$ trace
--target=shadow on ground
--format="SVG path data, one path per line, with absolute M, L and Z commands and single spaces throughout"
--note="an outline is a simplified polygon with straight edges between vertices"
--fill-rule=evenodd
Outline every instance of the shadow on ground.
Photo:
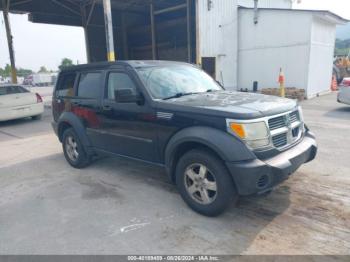
M 341 107 L 332 110 L 325 113 L 324 116 L 332 118 L 334 118 L 346 120 L 350 120 L 350 106 L 339 106 Z

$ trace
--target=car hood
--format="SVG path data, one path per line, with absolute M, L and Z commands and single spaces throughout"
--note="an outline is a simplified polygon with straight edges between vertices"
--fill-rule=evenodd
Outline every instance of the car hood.
M 290 111 L 296 108 L 297 104 L 295 100 L 259 94 L 233 91 L 218 91 L 218 92 L 195 94 L 167 100 L 168 103 L 188 107 L 205 109 L 213 111 L 220 111 L 226 113 L 234 114 L 235 117 L 244 118 L 253 118 L 273 115 Z

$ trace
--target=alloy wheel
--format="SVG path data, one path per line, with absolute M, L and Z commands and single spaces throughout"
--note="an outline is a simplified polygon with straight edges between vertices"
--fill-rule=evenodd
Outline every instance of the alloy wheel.
M 184 178 L 185 180 L 185 187 L 188 193 L 192 199 L 201 204 L 207 205 L 212 203 L 216 199 L 217 193 L 217 184 L 215 176 L 205 165 L 196 163 L 191 165 L 186 169 Z

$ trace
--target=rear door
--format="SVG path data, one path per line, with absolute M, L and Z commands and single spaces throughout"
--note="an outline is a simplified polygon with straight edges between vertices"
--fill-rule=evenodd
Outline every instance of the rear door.
M 104 71 L 83 71 L 85 72 L 80 72 L 77 85 L 76 96 L 72 100 L 72 112 L 77 116 L 81 118 L 87 131 L 87 135 L 89 139 L 93 146 L 97 146 L 99 139 L 100 141 L 100 136 L 96 134 L 95 130 L 100 128 L 100 123 L 97 115 L 100 111 L 101 99 L 103 91 L 103 81 Z

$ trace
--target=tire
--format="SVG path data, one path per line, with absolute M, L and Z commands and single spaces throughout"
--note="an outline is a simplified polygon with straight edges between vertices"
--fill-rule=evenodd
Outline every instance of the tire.
M 90 158 L 86 153 L 82 144 L 78 136 L 74 130 L 73 128 L 68 128 L 70 129 L 65 130 L 62 137 L 62 144 L 64 155 L 67 161 L 72 167 L 77 168 L 82 168 L 88 166 L 91 162 Z
M 35 120 L 40 120 L 42 117 L 41 113 L 40 115 L 32 116 L 32 119 Z
M 212 217 L 217 216 L 224 212 L 230 204 L 236 203 L 238 199 L 238 194 L 235 188 L 233 181 L 222 160 L 218 158 L 213 154 L 205 150 L 199 150 L 195 149 L 188 152 L 181 158 L 177 164 L 176 171 L 176 185 L 184 201 L 195 211 L 203 215 Z

